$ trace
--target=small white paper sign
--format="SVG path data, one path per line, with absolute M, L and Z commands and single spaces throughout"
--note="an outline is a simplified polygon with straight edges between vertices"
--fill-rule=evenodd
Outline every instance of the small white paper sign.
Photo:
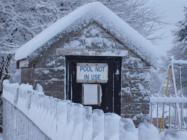
M 99 104 L 99 98 L 98 89 L 98 85 L 96 84 L 83 84 L 83 94 L 84 92 L 83 97 L 83 104 L 86 105 L 95 105 Z
M 108 64 L 104 63 L 77 63 L 77 76 L 76 78 L 78 83 L 106 83 L 108 80 Z

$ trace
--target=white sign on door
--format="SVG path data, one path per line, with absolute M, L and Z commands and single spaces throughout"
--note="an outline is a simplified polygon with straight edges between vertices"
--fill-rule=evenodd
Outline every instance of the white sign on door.
M 78 83 L 106 83 L 108 80 L 108 64 L 104 63 L 77 63 L 77 76 L 76 78 Z

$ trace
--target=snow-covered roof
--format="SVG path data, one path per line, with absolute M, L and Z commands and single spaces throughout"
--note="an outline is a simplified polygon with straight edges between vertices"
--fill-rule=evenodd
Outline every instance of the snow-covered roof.
M 100 2 L 93 2 L 80 7 L 75 10 L 66 16 L 60 19 L 29 41 L 18 49 L 15 54 L 15 59 L 18 60 L 24 59 L 28 57 L 35 51 L 61 33 L 71 31 L 71 29 L 80 28 L 80 25 L 84 25 L 94 21 L 100 25 L 113 35 L 132 51 L 138 55 L 144 60 L 150 64 L 154 66 L 155 66 L 156 62 L 157 59 L 155 54 L 154 53 L 154 47 L 151 42 L 146 39 L 123 20 L 114 13 Z

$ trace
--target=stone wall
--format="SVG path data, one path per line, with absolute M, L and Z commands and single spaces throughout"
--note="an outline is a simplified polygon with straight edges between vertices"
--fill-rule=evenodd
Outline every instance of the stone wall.
M 149 81 L 150 73 L 150 66 L 146 65 L 143 61 L 132 54 L 127 58 L 124 58 L 122 64 L 122 101 L 121 99 L 122 106 L 121 108 L 122 116 L 127 117 L 135 117 L 135 120 L 139 118 L 136 117 L 142 117 L 142 114 L 148 114 L 149 112 L 149 101 L 150 85 Z
M 122 98 L 121 102 L 122 106 L 121 108 L 122 116 L 131 117 L 135 114 L 148 113 L 148 106 L 149 98 L 148 100 L 149 86 L 149 73 L 150 66 L 147 64 L 125 46 L 123 45 L 105 30 L 95 23 L 93 23 L 78 32 L 69 34 L 57 41 L 50 47 L 42 47 L 45 49 L 40 49 L 38 53 L 40 53 L 37 57 L 33 58 L 30 63 L 30 68 L 26 68 L 22 69 L 22 82 L 27 83 L 27 82 L 35 86 L 37 83 L 41 84 L 44 88 L 45 94 L 59 98 L 64 98 L 65 76 L 65 55 L 85 55 L 100 56 L 110 54 L 118 56 L 119 54 L 114 51 L 115 50 L 119 52 L 125 51 L 128 52 L 122 55 L 123 59 L 122 64 L 122 86 L 122 93 L 121 91 Z

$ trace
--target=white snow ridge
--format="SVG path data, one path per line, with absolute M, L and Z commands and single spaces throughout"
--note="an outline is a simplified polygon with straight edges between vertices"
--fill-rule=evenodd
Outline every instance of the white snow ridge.
M 100 2 L 94 2 L 85 5 L 79 8 L 78 8 L 71 13 L 64 17 L 60 19 L 49 27 L 36 36 L 17 50 L 15 55 L 15 59 L 18 60 L 24 59 L 26 58 L 32 53 L 60 34 L 64 32 L 70 32 L 88 24 L 91 22 L 95 22 L 100 25 L 112 34 L 124 44 L 131 50 L 134 52 L 147 62 L 148 62 L 154 66 L 156 65 L 156 61 L 157 57 L 154 53 L 155 48 L 151 42 L 146 39 L 129 25 L 123 20 L 114 13 Z

